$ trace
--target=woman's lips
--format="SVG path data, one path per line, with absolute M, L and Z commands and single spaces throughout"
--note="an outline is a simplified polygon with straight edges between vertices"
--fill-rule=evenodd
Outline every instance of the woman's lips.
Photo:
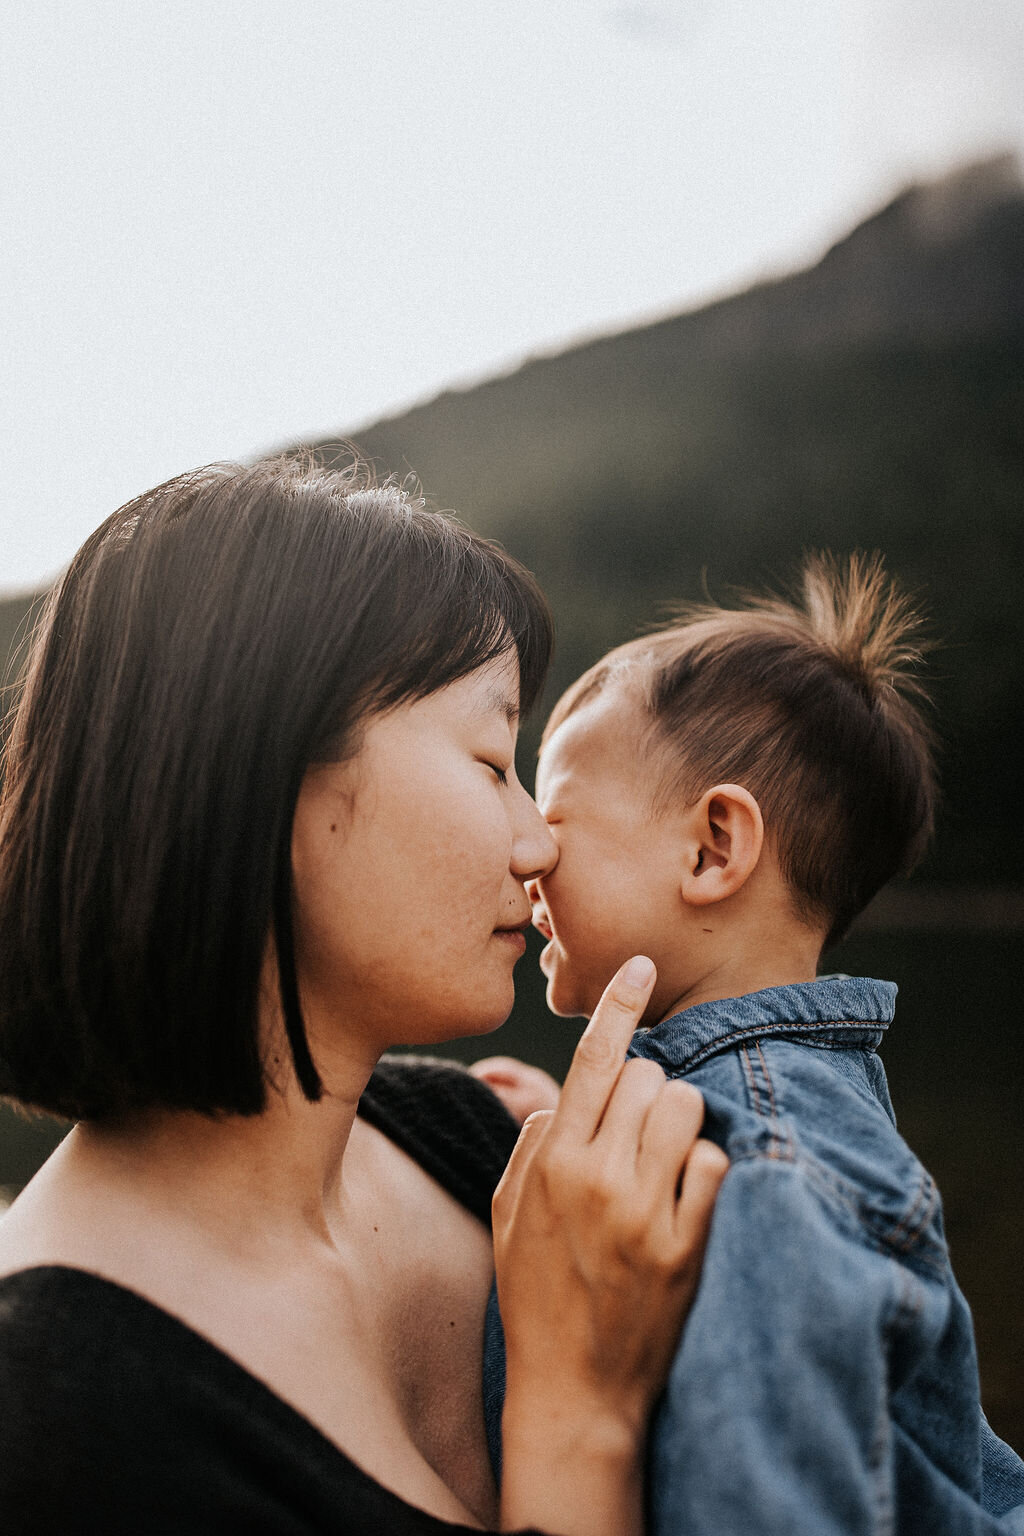
M 524 954 L 526 947 L 526 940 L 522 929 L 496 929 L 493 936 L 500 939 L 514 947 L 519 955 Z
M 506 941 L 515 948 L 520 955 L 525 952 L 526 946 L 525 930 L 529 925 L 528 919 L 515 926 L 495 928 L 493 936 Z

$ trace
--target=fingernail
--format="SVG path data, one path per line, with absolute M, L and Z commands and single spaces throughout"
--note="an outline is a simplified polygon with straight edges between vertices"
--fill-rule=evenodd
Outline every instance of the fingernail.
M 640 989 L 646 986 L 652 979 L 655 973 L 655 967 L 653 961 L 648 957 L 640 955 L 632 958 L 627 964 L 623 973 L 623 980 L 627 983 Z

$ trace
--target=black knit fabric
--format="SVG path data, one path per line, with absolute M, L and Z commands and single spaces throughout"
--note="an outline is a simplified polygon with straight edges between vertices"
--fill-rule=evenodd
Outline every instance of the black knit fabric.
M 367 1476 L 311 1423 L 232 1359 L 170 1314 L 121 1286 L 74 1268 L 51 1266 L 25 1270 L 0 1280 L 0 1529 L 14 1536 L 344 1536 L 433 1536 L 469 1529 L 436 1519 L 409 1505 Z M 488 1215 L 490 1194 L 516 1130 L 490 1092 L 458 1068 L 398 1059 L 383 1063 L 360 1109 L 482 1220 Z
M 492 1091 L 456 1064 L 424 1057 L 386 1056 L 380 1062 L 360 1102 L 359 1113 L 403 1149 L 482 1222 L 490 1224 L 492 1195 L 517 1139 L 519 1127 Z

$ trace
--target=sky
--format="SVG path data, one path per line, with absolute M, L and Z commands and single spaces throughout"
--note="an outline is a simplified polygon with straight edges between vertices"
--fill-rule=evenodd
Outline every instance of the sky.
M 510 7 L 469 0 L 176 0 L 168 7 L 115 0 L 6 0 L 0 68 L 0 293 L 7 380 L 0 402 L 0 592 L 28 588 L 52 577 L 101 519 L 134 494 L 185 468 L 215 459 L 246 458 L 302 438 L 343 434 L 430 395 L 516 366 L 524 357 L 688 307 L 806 263 L 910 181 L 1007 148 L 1024 150 L 1024 4 L 1013 0 L 841 0 L 518 0 Z

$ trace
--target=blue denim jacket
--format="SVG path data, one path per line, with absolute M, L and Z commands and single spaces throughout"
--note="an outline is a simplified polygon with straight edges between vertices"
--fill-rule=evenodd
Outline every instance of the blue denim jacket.
M 896 988 L 888 983 L 839 976 L 695 1006 L 635 1037 L 629 1050 L 698 1085 L 707 1103 L 705 1132 L 726 1149 L 732 1164 L 717 1203 L 702 1278 L 652 1431 L 649 1470 L 650 1528 L 655 1536 L 803 1536 L 958 1536 L 962 1533 L 1024 1533 L 1024 1463 L 990 1430 L 981 1411 L 971 1315 L 950 1268 L 936 1186 L 898 1134 L 877 1047 L 892 1016 Z M 497 1307 L 489 1309 L 484 1396 L 493 1433 L 499 1416 L 503 1353 Z

